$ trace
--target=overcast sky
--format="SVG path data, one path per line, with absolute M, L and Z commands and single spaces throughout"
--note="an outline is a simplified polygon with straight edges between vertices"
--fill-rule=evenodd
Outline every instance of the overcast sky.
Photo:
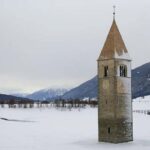
M 42 88 L 53 87 L 73 87 L 95 76 L 97 72 L 97 65 L 96 61 L 102 48 L 112 22 L 112 14 L 113 10 L 111 6 L 116 5 L 116 20 L 119 28 L 132 59 L 132 68 L 136 67 L 150 61 L 150 0 L 0 0 L 0 92 L 10 93 L 11 92 L 31 92 Z

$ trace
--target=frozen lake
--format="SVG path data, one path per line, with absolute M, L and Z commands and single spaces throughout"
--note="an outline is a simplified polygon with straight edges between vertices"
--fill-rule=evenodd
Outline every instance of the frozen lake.
M 98 140 L 97 112 L 97 108 L 75 109 L 70 110 L 72 111 L 66 110 L 57 110 L 54 108 L 46 108 L 40 109 L 34 108 L 30 109 L 0 108 L 0 117 L 4 117 L 10 119 L 26 120 L 30 122 L 21 122 L 0 120 L 0 150 L 85 150 L 104 150 L 102 149 L 109 150 L 115 149 L 119 150 L 122 149 L 133 150 L 133 149 L 137 150 L 141 149 L 142 150 L 150 150 L 150 115 L 147 115 L 138 113 L 134 113 L 134 141 L 129 143 L 117 144 L 99 143 Z M 144 109 L 146 106 L 146 109 L 150 108 L 150 102 L 134 102 L 134 109 Z

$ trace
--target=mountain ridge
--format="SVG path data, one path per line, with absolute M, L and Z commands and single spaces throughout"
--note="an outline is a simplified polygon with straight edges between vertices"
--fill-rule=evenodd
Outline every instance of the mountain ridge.
M 26 101 L 27 100 L 32 101 L 32 99 L 20 97 L 15 96 L 11 95 L 4 94 L 0 94 L 0 101 L 7 101 L 12 100 L 19 101 L 23 101 L 21 100 Z
M 68 91 L 67 89 L 63 88 L 53 88 L 55 89 L 51 88 L 46 88 L 48 89 L 43 89 L 33 92 L 33 93 L 26 96 L 24 97 L 36 100 L 44 101 L 45 100 L 52 99 L 56 97 L 62 96 L 64 93 Z

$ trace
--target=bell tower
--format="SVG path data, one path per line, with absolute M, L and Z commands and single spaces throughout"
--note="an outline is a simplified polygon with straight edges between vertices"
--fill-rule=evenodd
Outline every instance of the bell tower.
M 114 10 L 113 17 L 113 22 L 103 47 L 100 55 L 98 59 L 98 129 L 99 129 L 98 133 L 99 141 L 105 142 L 120 143 L 124 142 L 133 141 L 133 124 L 132 109 L 131 86 L 131 60 L 129 56 L 128 52 L 123 40 L 116 23 L 115 18 L 115 12 Z

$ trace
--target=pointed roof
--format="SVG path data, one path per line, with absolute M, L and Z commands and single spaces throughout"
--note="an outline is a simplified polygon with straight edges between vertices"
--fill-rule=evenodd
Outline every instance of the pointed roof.
M 113 22 L 107 37 L 104 45 L 100 55 L 98 59 L 99 60 L 109 59 L 116 58 L 125 59 L 130 60 L 130 58 L 128 54 L 128 52 L 123 40 L 116 23 L 115 19 L 113 19 Z

